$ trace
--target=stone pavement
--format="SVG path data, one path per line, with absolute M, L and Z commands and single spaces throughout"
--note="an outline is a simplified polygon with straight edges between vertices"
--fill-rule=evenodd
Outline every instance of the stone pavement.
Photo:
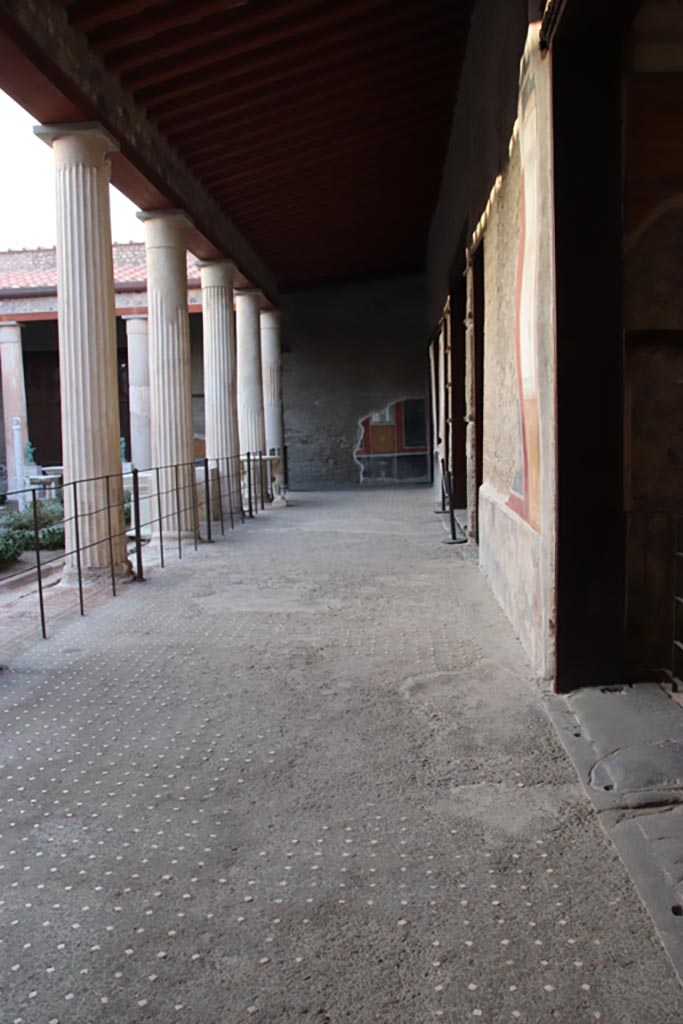
M 444 532 L 425 489 L 295 494 L 293 507 L 268 513 L 94 610 L 85 620 L 61 620 L 50 641 L 23 637 L 4 650 L 0 687 L 2 790 L 0 794 L 0 947 L 2 1024 L 136 1024 L 146 1022 L 294 1024 L 469 1022 L 682 1024 L 683 1002 L 680 986 L 623 866 L 606 837 L 545 714 L 542 699 L 509 627 L 464 549 L 439 544 Z

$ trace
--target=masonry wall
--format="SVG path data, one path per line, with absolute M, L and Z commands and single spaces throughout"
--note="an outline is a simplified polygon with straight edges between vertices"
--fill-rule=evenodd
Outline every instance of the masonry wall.
M 352 455 L 360 439 L 360 423 L 368 414 L 402 398 L 424 398 L 427 389 L 426 346 L 428 331 L 425 316 L 425 279 L 420 274 L 290 293 L 282 296 L 283 393 L 285 416 L 285 438 L 288 449 L 290 486 L 294 489 L 359 484 L 360 468 Z
M 467 331 L 467 418 L 483 436 L 482 483 L 468 494 L 478 511 L 479 562 L 495 594 L 520 637 L 536 672 L 549 678 L 554 672 L 555 568 L 555 290 L 553 266 L 552 137 L 550 58 L 540 56 L 537 27 L 528 28 L 526 7 L 494 13 L 495 0 L 483 0 L 475 13 L 466 73 L 472 75 L 471 60 L 481 59 L 479 85 L 485 97 L 495 81 L 496 97 L 488 108 L 470 93 L 470 78 L 465 77 L 454 120 L 451 154 L 470 151 L 470 175 L 451 157 L 446 165 L 443 188 L 431 230 L 429 276 L 431 315 L 443 303 L 451 268 L 462 262 L 462 255 L 455 248 L 464 223 L 469 223 L 468 242 L 471 252 L 483 245 L 483 286 L 479 295 L 470 269 L 468 321 L 477 327 Z M 483 329 L 483 416 L 476 409 L 472 347 L 476 333 Z M 484 53 L 482 33 L 495 15 L 508 27 Z M 474 153 L 474 137 L 481 141 L 482 163 Z M 474 447 L 468 446 L 468 475 L 473 468 Z

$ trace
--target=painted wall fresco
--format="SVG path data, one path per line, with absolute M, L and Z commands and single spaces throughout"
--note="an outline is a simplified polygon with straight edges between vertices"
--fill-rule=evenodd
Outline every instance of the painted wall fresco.
M 427 444 L 426 413 L 424 398 L 401 400 L 390 404 L 385 409 L 374 411 L 360 422 L 361 435 L 353 457 L 361 468 L 361 482 L 379 481 L 396 482 L 422 482 L 429 479 L 429 456 Z
M 538 532 L 541 528 L 541 469 L 538 359 L 539 337 L 539 279 L 545 269 L 542 262 L 543 224 L 547 221 L 548 199 L 553 185 L 549 174 L 544 175 L 542 135 L 548 136 L 550 131 L 549 88 L 549 62 L 540 56 L 534 35 L 530 34 L 521 64 L 518 119 L 521 162 L 521 229 L 517 262 L 515 343 L 518 379 L 520 440 L 520 456 L 508 504 Z

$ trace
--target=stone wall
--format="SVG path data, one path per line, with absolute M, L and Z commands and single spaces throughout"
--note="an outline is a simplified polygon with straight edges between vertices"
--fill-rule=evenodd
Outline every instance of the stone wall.
M 515 316 L 516 258 L 520 235 L 520 149 L 516 145 L 492 211 L 486 233 L 484 251 L 485 326 L 484 367 L 484 412 L 483 465 L 484 479 L 502 493 L 510 494 L 519 460 L 518 401 L 518 384 L 515 351 Z
M 469 313 L 476 329 L 468 329 L 467 387 L 468 419 L 477 418 L 472 351 L 473 339 L 483 327 L 483 424 L 482 486 L 469 487 L 470 523 L 478 521 L 479 562 L 494 592 L 521 639 L 537 673 L 551 678 L 555 665 L 555 523 L 556 508 L 555 303 L 550 62 L 540 54 L 537 26 L 528 29 L 526 48 L 518 29 L 527 22 L 521 7 L 514 15 L 507 13 L 508 36 L 494 48 L 498 63 L 497 104 L 483 109 L 481 99 L 470 95 L 466 76 L 456 112 L 452 152 L 461 152 L 476 131 L 483 159 L 470 161 L 478 180 L 464 181 L 461 169 L 450 157 L 431 235 L 429 273 L 431 301 L 444 286 L 445 269 L 456 264 L 461 254 L 447 248 L 458 241 L 456 229 L 467 219 L 471 229 L 482 220 L 483 270 L 483 305 L 473 282 L 478 270 L 473 264 L 469 273 Z M 478 52 L 483 12 L 493 13 L 497 0 L 482 0 L 473 21 L 470 54 Z M 483 56 L 484 94 L 491 85 L 493 71 Z M 511 79 L 514 66 L 513 105 L 500 82 Z M 472 473 L 475 454 L 471 442 L 468 449 L 468 478 Z M 522 89 L 516 87 L 521 73 Z
M 288 447 L 290 487 L 295 488 L 358 484 L 361 470 L 353 455 L 359 439 L 361 419 L 399 399 L 425 396 L 427 388 L 427 328 L 424 316 L 424 279 L 420 274 L 403 277 L 289 293 L 282 296 L 283 391 L 285 418 L 285 440 Z

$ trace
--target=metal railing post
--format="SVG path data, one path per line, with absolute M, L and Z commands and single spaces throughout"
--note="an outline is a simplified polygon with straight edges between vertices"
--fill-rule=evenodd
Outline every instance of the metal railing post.
M 157 499 L 157 503 L 159 527 L 160 563 L 162 568 L 164 568 L 163 522 L 161 494 L 160 477 L 160 471 L 158 466 L 155 471 L 156 479 Z
M 84 615 L 84 607 L 81 560 L 80 543 L 80 534 L 77 489 L 77 481 L 73 481 L 71 486 L 73 490 L 73 508 L 74 522 L 77 572 L 79 596 L 79 604 L 81 617 Z
M 228 484 L 228 506 L 231 530 L 234 530 L 234 514 L 232 488 L 233 478 L 230 465 L 230 457 L 226 457 L 226 473 Z
M 133 505 L 135 520 L 135 538 L 136 560 L 136 571 L 134 579 L 139 582 L 144 582 L 142 554 L 141 519 L 139 489 L 139 471 L 134 467 L 132 471 L 133 481 Z
M 204 482 L 205 487 L 206 519 L 207 542 L 212 543 L 212 521 L 210 495 L 210 477 L 209 462 L 206 457 L 204 460 L 204 473 L 205 477 Z
M 265 502 L 264 469 L 263 452 L 259 450 L 259 475 L 260 497 L 261 510 L 265 511 Z
M 42 572 L 40 558 L 40 545 L 37 503 L 35 490 L 32 490 L 33 524 L 34 522 L 34 539 L 36 555 L 36 565 L 39 597 L 42 637 L 47 640 L 45 619 L 44 602 L 42 580 Z
M 177 520 L 177 525 L 178 547 L 179 558 L 182 559 L 181 517 L 180 493 L 179 478 L 179 467 L 176 463 L 174 467 L 175 473 L 176 510 Z
M 442 543 L 451 544 L 457 544 L 466 543 L 467 537 L 465 537 L 459 541 L 457 537 L 457 528 L 452 497 L 452 483 L 450 470 L 445 470 L 445 481 L 447 492 L 450 536 L 444 539 Z
M 199 513 L 196 480 L 196 462 L 190 464 L 190 471 L 191 481 L 190 485 L 191 489 L 191 504 L 193 519 L 194 551 L 197 551 L 199 536 Z
M 248 492 L 248 510 L 249 518 L 254 518 L 254 515 L 252 499 L 252 482 L 251 459 L 251 453 L 247 451 L 247 470 Z
M 110 561 L 111 579 L 113 596 L 116 596 L 116 586 L 114 562 L 114 556 L 112 530 L 111 505 L 110 492 L 110 478 L 108 474 L 105 478 L 106 486 L 107 508 L 108 532 L 108 541 Z
M 221 536 L 225 535 L 224 519 L 222 493 L 222 487 L 220 469 L 220 460 L 216 459 L 217 481 L 217 489 L 219 508 L 219 518 L 221 529 Z

